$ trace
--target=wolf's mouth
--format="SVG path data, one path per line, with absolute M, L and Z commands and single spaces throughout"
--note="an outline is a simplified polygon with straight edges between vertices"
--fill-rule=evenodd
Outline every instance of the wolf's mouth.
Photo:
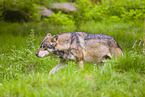
M 43 57 L 49 54 L 49 52 L 47 51 L 38 51 L 34 54 L 38 57 Z

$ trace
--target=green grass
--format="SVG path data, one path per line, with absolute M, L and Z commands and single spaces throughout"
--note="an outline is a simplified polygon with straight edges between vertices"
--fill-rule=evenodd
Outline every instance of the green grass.
M 98 22 L 100 23 L 89 22 L 81 26 L 80 30 L 90 33 L 94 33 L 107 34 L 115 38 L 122 48 L 124 53 L 124 56 L 120 58 L 114 58 L 103 64 L 97 64 L 99 65 L 85 63 L 83 70 L 80 70 L 75 62 L 72 61 L 68 62 L 68 67 L 64 68 L 52 75 L 48 76 L 51 69 L 59 63 L 59 59 L 57 58 L 46 57 L 42 58 L 36 58 L 35 53 L 38 49 L 40 43 L 47 33 L 57 34 L 63 32 L 73 32 L 77 29 L 74 28 L 54 25 L 49 24 L 45 22 L 37 23 L 27 23 L 23 24 L 13 23 L 9 23 L 1 22 L 0 31 L 0 42 L 1 46 L 0 55 L 0 97 L 61 97 L 109 97 L 133 97 L 131 96 L 140 97 L 145 97 L 145 57 L 142 51 L 142 42 L 139 46 L 140 41 L 142 40 L 143 30 L 143 24 L 139 24 L 133 25 L 129 23 L 118 23 Z M 35 34 L 33 34 L 31 29 L 34 29 Z
M 28 97 L 34 96 L 38 97 L 39 96 L 50 96 L 56 97 L 60 96 L 65 97 L 70 96 L 74 97 L 75 96 L 95 96 L 93 97 L 100 96 L 118 96 L 120 97 L 125 96 L 131 97 L 129 96 L 144 97 L 145 93 L 144 94 L 145 89 L 144 84 L 145 86 L 145 81 L 144 79 L 145 77 L 140 74 L 136 73 L 128 72 L 120 73 L 114 68 L 113 64 L 109 63 L 103 64 L 105 65 L 101 67 L 97 67 L 96 65 L 85 64 L 85 66 L 84 70 L 78 70 L 77 66 L 70 62 L 67 68 L 65 68 L 58 72 L 54 75 L 48 76 L 48 72 L 45 72 L 45 70 L 42 72 L 30 71 L 29 74 L 19 74 L 19 76 L 17 76 L 17 79 L 14 78 L 10 80 L 5 81 L 2 83 L 0 91 L 1 93 L 0 95 L 3 96 L 9 95 L 10 96 L 30 96 Z M 41 66 L 39 66 L 39 68 L 44 68 Z

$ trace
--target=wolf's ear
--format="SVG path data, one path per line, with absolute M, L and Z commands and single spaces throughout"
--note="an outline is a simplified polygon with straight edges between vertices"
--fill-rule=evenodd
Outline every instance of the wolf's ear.
M 49 32 L 46 36 L 46 37 L 50 37 L 51 35 Z
M 58 39 L 58 35 L 54 35 L 53 37 L 52 35 L 51 42 L 56 42 Z
M 59 36 L 56 35 L 52 36 L 52 37 L 50 41 L 52 41 L 49 43 L 53 46 L 56 46 L 58 38 L 58 37 Z

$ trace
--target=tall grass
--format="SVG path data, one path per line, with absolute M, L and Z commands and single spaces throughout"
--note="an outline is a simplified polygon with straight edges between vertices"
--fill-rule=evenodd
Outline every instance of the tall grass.
M 42 96 L 51 96 L 56 97 L 61 96 L 66 97 L 66 96 L 70 97 L 79 96 L 90 96 L 94 97 L 99 96 L 120 96 L 118 97 L 127 96 L 131 96 L 142 97 L 145 95 L 144 93 L 145 87 L 144 89 L 145 82 L 144 77 L 140 74 L 132 72 L 125 72 L 121 73 L 113 69 L 116 69 L 113 64 L 115 63 L 106 62 L 102 67 L 98 67 L 97 65 L 87 64 L 85 64 L 85 66 L 84 70 L 78 70 L 78 67 L 73 62 L 69 62 L 68 67 L 63 69 L 59 71 L 54 75 L 48 76 L 48 72 L 42 71 L 44 72 L 36 72 L 35 68 L 34 71 L 29 72 L 29 74 L 25 73 L 23 74 L 19 74 L 19 76 L 15 79 L 4 81 L 1 85 L 0 91 L 1 93 L 0 95 L 3 96 L 9 95 L 10 96 L 30 96 L 28 97 L 35 96 L 35 97 Z M 46 67 L 39 66 L 39 68 L 44 68 Z M 52 66 L 52 63 L 48 64 Z M 123 64 L 121 65 L 125 65 L 127 64 Z M 42 60 L 45 61 L 47 60 Z
M 33 96 L 34 97 L 78 97 L 83 96 L 88 97 L 95 97 L 100 96 L 104 97 L 113 96 L 120 97 L 124 96 L 130 97 L 134 96 L 137 97 L 144 97 L 145 95 L 145 60 L 144 54 L 140 50 L 140 46 L 138 46 L 138 42 L 134 45 L 135 41 L 142 38 L 143 30 L 143 26 L 134 25 L 127 23 L 112 23 L 98 22 L 100 23 L 90 22 L 80 26 L 81 31 L 84 31 L 90 33 L 94 33 L 107 34 L 115 38 L 122 48 L 124 53 L 124 56 L 120 58 L 113 58 L 107 62 L 103 64 L 90 64 L 84 63 L 84 69 L 80 70 L 75 62 L 69 61 L 67 67 L 62 69 L 49 77 L 49 72 L 53 67 L 59 63 L 59 59 L 57 58 L 46 57 L 42 58 L 36 58 L 35 53 L 39 47 L 40 42 L 41 42 L 47 33 L 55 34 L 63 32 L 73 32 L 77 29 L 62 26 L 52 25 L 45 22 L 41 23 L 26 23 L 22 24 L 12 23 L 8 23 L 2 22 L 0 28 L 2 28 L 0 38 L 1 49 L 0 52 L 0 96 L 3 97 L 11 96 L 15 97 L 20 96 L 29 97 Z

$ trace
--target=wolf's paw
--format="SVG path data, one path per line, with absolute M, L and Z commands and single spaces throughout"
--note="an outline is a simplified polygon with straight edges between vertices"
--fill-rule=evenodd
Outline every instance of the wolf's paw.
M 54 74 L 56 70 L 56 68 L 53 68 L 49 73 L 49 75 Z

